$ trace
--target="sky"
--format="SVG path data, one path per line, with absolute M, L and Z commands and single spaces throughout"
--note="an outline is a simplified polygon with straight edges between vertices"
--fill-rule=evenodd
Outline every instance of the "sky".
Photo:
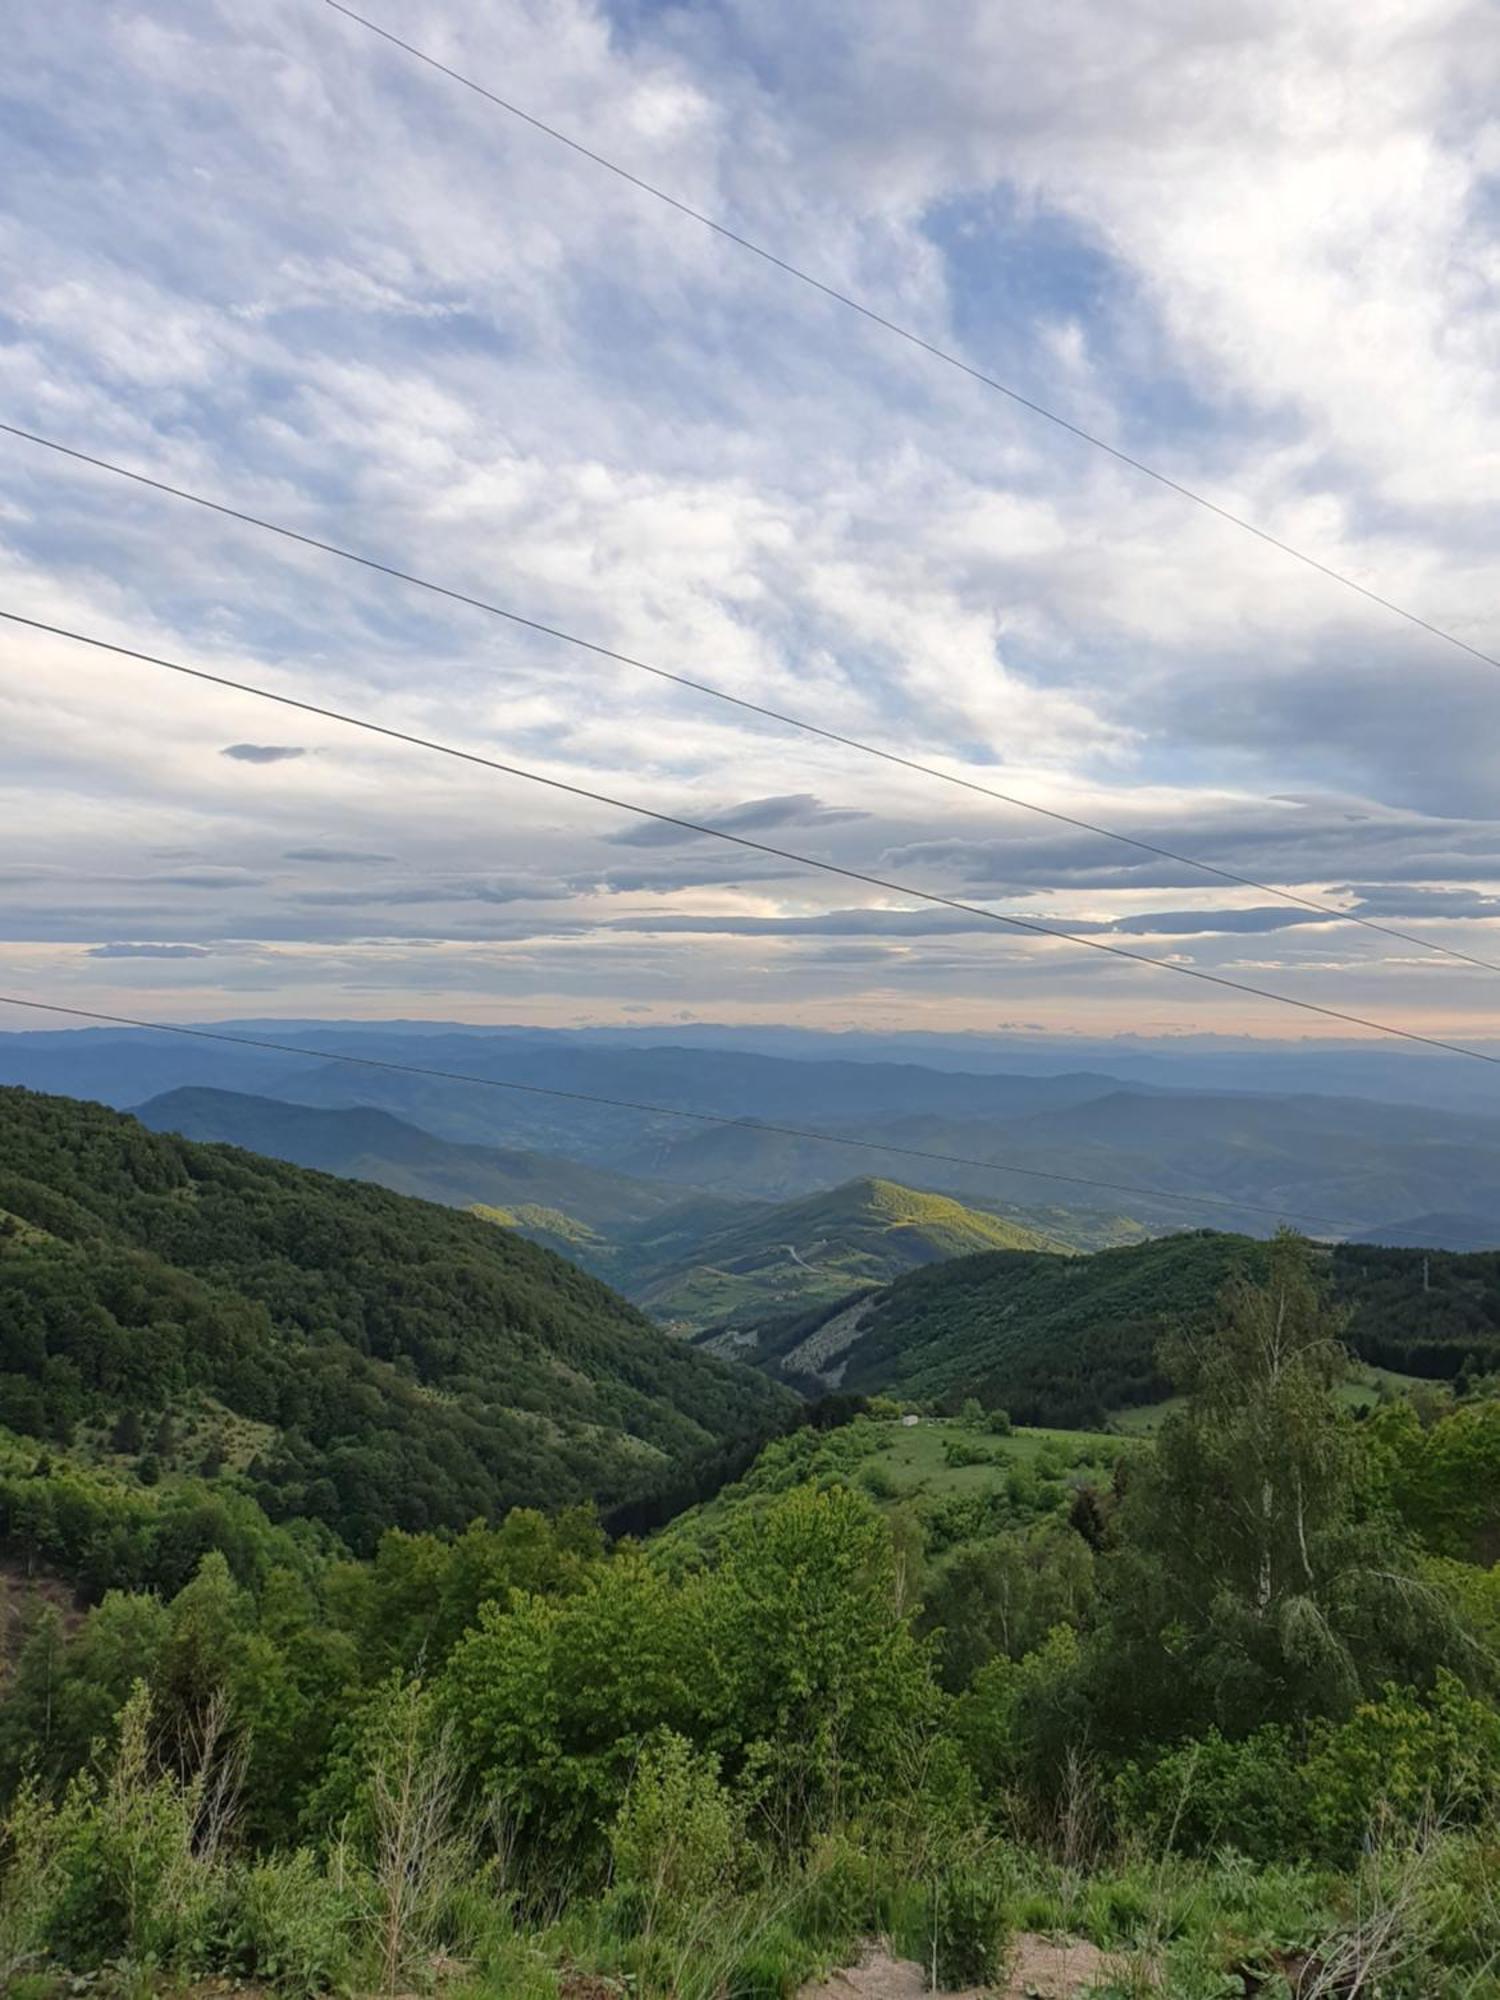
M 1500 963 L 1500 676 L 809 290 L 313 0 L 57 0 L 11 21 L 0 105 L 0 417 L 837 732 Z M 1485 650 L 1500 651 L 1500 42 L 1488 0 L 1043 0 L 914 8 L 905 0 L 615 0 L 368 0 L 370 16 L 531 113 L 1115 445 Z M 1338 1024 L 781 861 L 14 626 L 0 629 L 0 989 L 166 1020 L 283 1015 L 554 1023 L 705 1021 L 1072 1034 L 1307 1036 Z M 0 437 L 0 606 L 817 858 L 1303 999 L 1470 1041 L 1493 1033 L 1500 977 L 779 726 L 570 646 Z

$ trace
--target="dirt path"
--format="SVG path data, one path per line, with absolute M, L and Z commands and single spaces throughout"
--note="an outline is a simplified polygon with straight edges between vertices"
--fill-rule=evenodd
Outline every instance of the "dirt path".
M 950 2000 L 1081 2000 L 1111 1978 L 1119 1978 L 1126 1968 L 1123 1959 L 1105 1954 L 1088 1941 L 1071 1938 L 1051 1939 L 1023 1931 L 1013 1938 L 1005 1983 L 995 1988 L 965 1990 Z M 836 1972 L 827 1981 L 804 1988 L 797 2000 L 925 2000 L 930 1991 L 924 1968 L 915 1962 L 894 1959 L 882 1948 L 873 1948 L 859 1965 Z

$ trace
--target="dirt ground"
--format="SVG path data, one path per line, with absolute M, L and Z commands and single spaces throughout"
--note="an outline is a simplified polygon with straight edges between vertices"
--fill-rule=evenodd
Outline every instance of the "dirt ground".
M 1024 1931 L 1013 1939 L 1005 1983 L 997 1988 L 965 1990 L 953 2000 L 1080 2000 L 1108 1979 L 1124 1971 L 1123 1962 L 1081 1939 L 1048 1939 Z M 877 1947 L 858 1965 L 835 1973 L 826 1981 L 804 1989 L 798 2000 L 924 2000 L 929 1991 L 925 1969 L 916 1962 L 897 1960 Z

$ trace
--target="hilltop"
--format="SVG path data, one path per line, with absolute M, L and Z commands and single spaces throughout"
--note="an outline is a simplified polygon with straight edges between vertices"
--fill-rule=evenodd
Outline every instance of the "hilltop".
M 967 1206 L 948 1196 L 922 1192 L 888 1180 L 867 1177 L 797 1200 L 761 1209 L 705 1232 L 671 1234 L 675 1212 L 635 1233 L 626 1253 L 624 1286 L 645 1308 L 671 1326 L 740 1325 L 790 1307 L 845 1297 L 858 1285 L 877 1286 L 911 1269 L 986 1249 L 1061 1250 L 1035 1230 Z
M 674 1343 L 604 1284 L 550 1252 L 472 1215 L 233 1149 L 162 1134 L 105 1107 L 7 1089 L 0 1092 L 0 1306 L 8 1370 L 0 1379 L 0 1421 L 21 1434 L 67 1440 L 78 1428 L 170 1413 L 181 1399 L 211 1397 L 230 1421 L 259 1427 L 249 1486 L 271 1515 L 321 1519 L 357 1547 L 368 1547 L 385 1526 L 454 1527 L 512 1506 L 617 1501 L 657 1489 L 706 1454 L 774 1427 L 791 1400 L 770 1382 Z

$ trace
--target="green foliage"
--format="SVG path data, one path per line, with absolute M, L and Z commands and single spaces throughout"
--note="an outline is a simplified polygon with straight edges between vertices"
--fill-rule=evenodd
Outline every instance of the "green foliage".
M 211 1951 L 212 1961 L 234 1976 L 263 1981 L 289 2000 L 315 2000 L 315 1996 L 345 1988 L 353 1968 L 353 1946 L 358 1905 L 351 1892 L 332 1883 L 310 1850 L 301 1849 L 233 1866 L 227 1876 L 213 1921 Z
M 930 1954 L 926 1954 L 936 1985 L 941 1988 L 993 1984 L 1003 1973 L 1008 1936 L 1006 1896 L 1003 1883 L 992 1874 L 971 1868 L 942 1875 L 931 1885 L 927 1931 L 930 1942 Z
M 637 1758 L 653 1729 L 689 1722 L 683 1594 L 639 1556 L 625 1553 L 589 1576 L 580 1592 L 563 1600 L 516 1593 L 508 1606 L 490 1604 L 481 1611 L 479 1628 L 458 1644 L 444 1676 L 441 1694 L 469 1768 L 492 1793 L 523 1837 L 554 1848 L 596 1844 L 624 1801 Z
M 1011 1925 L 1080 1934 L 1111 1954 L 1113 1990 L 1217 2000 L 1306 1966 L 1328 1993 L 1361 1988 L 1397 2000 L 1480 2000 L 1500 1938 L 1500 1711 L 1493 1700 L 1500 1574 L 1480 1568 L 1464 1483 L 1486 1477 L 1489 1422 L 1477 1400 L 1356 1421 L 1337 1395 L 1335 1333 L 1307 1249 L 1287 1240 L 1266 1251 L 1267 1285 L 1230 1288 L 1215 1332 L 1178 1357 L 1185 1397 L 1156 1440 L 1132 1445 L 934 1420 L 911 1429 L 870 1418 L 778 1440 L 742 1479 L 645 1546 L 606 1544 L 591 1509 L 525 1510 L 451 1531 L 389 1529 L 357 1560 L 323 1531 L 272 1525 L 228 1474 L 211 1493 L 171 1472 L 148 1492 L 108 1456 L 92 1466 L 0 1440 L 0 1491 L 30 1532 L 84 1551 L 105 1588 L 90 1609 L 30 1598 L 18 1564 L 15 1644 L 0 1719 L 0 1777 L 10 1802 L 0 1865 L 0 1987 L 92 1974 L 134 1993 L 202 1977 L 250 1979 L 291 2000 L 342 1990 L 422 1991 L 443 1957 L 466 1961 L 465 2000 L 628 1990 L 644 2000 L 786 1995 L 883 1935 L 946 1983 L 993 1984 Z M 991 1462 L 948 1466 L 953 1441 L 973 1441 Z
M 1111 1641 L 1096 1653 L 1098 1688 L 1112 1730 L 1126 1738 L 1218 1725 L 1236 1736 L 1263 1722 L 1343 1713 L 1386 1678 L 1426 1677 L 1457 1645 L 1446 1610 L 1420 1583 L 1397 1528 L 1366 1501 L 1358 1433 L 1330 1393 L 1345 1363 L 1341 1315 L 1328 1307 L 1307 1246 L 1287 1234 L 1272 1244 L 1266 1284 L 1238 1280 L 1227 1289 L 1214 1339 L 1177 1342 L 1171 1357 L 1188 1400 L 1163 1423 L 1154 1455 L 1132 1472 L 1102 1577 Z
M 1425 1817 L 1449 1826 L 1483 1819 L 1500 1800 L 1500 1716 L 1493 1704 L 1471 1696 L 1453 1674 L 1439 1669 L 1435 1689 L 1425 1700 L 1413 1691 L 1387 1686 L 1378 1700 L 1361 1703 L 1343 1724 L 1318 1733 L 1305 1773 L 1309 1817 L 1322 1849 L 1344 1859 L 1355 1853 L 1370 1829 L 1389 1819 L 1415 1829 Z
M 1230 1848 L 1262 1863 L 1308 1848 L 1309 1811 L 1293 1737 L 1288 1729 L 1271 1723 L 1240 1740 L 1229 1740 L 1213 1728 L 1203 1737 L 1175 1747 L 1146 1765 L 1128 1762 L 1113 1783 L 1113 1807 L 1120 1825 L 1155 1846 L 1193 1854 L 1212 1854 Z
M 996 1455 L 993 1450 L 966 1437 L 956 1437 L 943 1440 L 943 1461 L 951 1469 L 996 1463 Z
M 1427 1546 L 1439 1554 L 1487 1563 L 1500 1558 L 1500 1400 L 1484 1400 L 1448 1408 L 1425 1425 L 1410 1402 L 1393 1404 L 1370 1419 L 1371 1442 L 1391 1503 Z
M 921 1623 L 937 1632 L 943 1683 L 955 1693 L 969 1684 L 978 1670 L 997 1655 L 1016 1661 L 1042 1644 L 1053 1627 L 1081 1625 L 1093 1593 L 1094 1556 L 1085 1541 L 1062 1522 L 1052 1519 L 1029 1529 L 1002 1533 L 962 1544 L 936 1572 L 928 1588 Z
M 0 1321 L 7 1329 L 6 1372 L 0 1374 L 0 1421 L 35 1435 L 201 1390 L 276 1432 L 253 1471 L 255 1492 L 272 1516 L 321 1519 L 362 1552 L 388 1527 L 453 1527 L 516 1505 L 623 1499 L 642 1493 L 713 1447 L 770 1425 L 790 1400 L 765 1380 L 672 1342 L 604 1286 L 549 1252 L 469 1215 L 237 1152 L 156 1134 L 104 1107 L 0 1090 L 0 1204 L 47 1234 L 10 1242 L 0 1257 Z
M 185 1778 L 156 1767 L 150 1747 L 151 1706 L 144 1687 L 135 1690 L 120 1718 L 118 1745 L 104 1773 L 80 1772 L 57 1805 L 49 1806 L 34 1793 L 23 1792 L 7 1829 L 13 1852 L 8 1889 L 22 1906 L 7 1913 L 7 1930 L 26 1933 L 65 1964 L 87 1970 L 123 1956 L 149 1966 L 191 1968 L 207 1929 L 212 1909 L 220 1795 L 217 1770 L 206 1754 Z
M 696 1908 L 726 1886 L 734 1865 L 739 1838 L 739 1817 L 735 1804 L 720 1782 L 717 1757 L 696 1751 L 684 1737 L 666 1730 L 643 1749 L 624 1801 L 610 1831 L 609 1842 L 615 1882 L 645 1907 L 647 1928 L 655 1928 L 664 1907 L 677 1910 Z

